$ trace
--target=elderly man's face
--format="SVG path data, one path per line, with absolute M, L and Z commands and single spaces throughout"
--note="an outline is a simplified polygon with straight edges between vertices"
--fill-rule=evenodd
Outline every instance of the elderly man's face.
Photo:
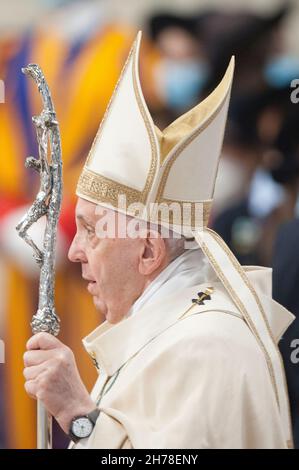
M 79 197 L 76 209 L 76 219 L 77 231 L 69 251 L 69 259 L 74 262 L 80 262 L 82 266 L 82 277 L 89 282 L 87 288 L 93 298 L 96 308 L 102 312 L 110 323 L 117 323 L 125 316 L 132 305 L 141 294 L 149 282 L 151 275 L 165 266 L 166 262 L 165 254 L 156 261 L 148 249 L 146 240 L 140 239 L 109 237 L 99 237 L 96 225 L 107 212 L 117 217 L 118 223 L 123 223 L 126 217 L 109 209 L 104 209 Z

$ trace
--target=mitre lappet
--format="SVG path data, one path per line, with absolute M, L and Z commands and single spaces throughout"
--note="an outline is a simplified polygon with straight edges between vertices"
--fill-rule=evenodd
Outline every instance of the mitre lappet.
M 292 320 L 286 310 L 254 288 L 246 271 L 239 263 L 221 238 L 207 227 L 212 203 L 215 183 L 227 116 L 234 69 L 234 58 L 232 57 L 222 81 L 206 99 L 177 119 L 162 131 L 154 124 L 143 95 L 139 77 L 139 53 L 141 36 L 139 32 L 130 52 L 79 179 L 76 192 L 79 197 L 104 207 L 111 208 L 135 217 L 137 207 L 138 219 L 153 222 L 185 236 L 194 238 L 204 253 L 230 297 L 240 312 L 262 350 L 267 364 L 282 422 L 286 441 L 289 445 L 292 441 L 288 397 L 283 366 L 277 344 L 279 339 Z

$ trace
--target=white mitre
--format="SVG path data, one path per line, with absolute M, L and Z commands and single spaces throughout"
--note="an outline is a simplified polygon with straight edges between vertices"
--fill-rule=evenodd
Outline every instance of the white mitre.
M 141 33 L 138 33 L 108 107 L 78 182 L 77 195 L 82 198 L 105 207 L 109 207 L 136 217 L 136 207 L 142 205 L 142 209 L 137 209 L 139 219 L 150 220 L 188 236 L 193 236 L 207 257 L 215 272 L 251 330 L 264 353 L 282 421 L 286 441 L 289 446 L 292 441 L 288 397 L 282 360 L 265 312 L 270 307 L 260 294 L 254 288 L 248 276 L 221 238 L 207 227 L 214 189 L 227 115 L 234 68 L 234 58 L 232 58 L 223 79 L 217 87 L 205 100 L 183 115 L 162 131 L 155 126 L 145 102 L 140 83 L 138 67 Z M 125 204 L 119 205 L 119 196 L 125 196 Z M 163 211 L 156 207 L 161 204 L 168 210 Z M 290 323 L 289 318 L 283 323 Z
M 144 204 L 144 214 L 137 214 L 142 218 L 168 225 L 168 211 L 157 213 L 157 204 L 174 207 L 173 203 L 184 204 L 186 209 L 190 208 L 190 220 L 183 220 L 183 213 L 174 222 L 177 230 L 187 233 L 193 228 L 207 224 L 213 195 L 218 164 L 225 126 L 234 67 L 234 59 L 232 58 L 224 78 L 216 89 L 208 98 L 175 121 L 162 132 L 155 126 L 144 99 L 139 79 L 138 62 L 141 34 L 139 33 L 130 53 L 106 112 L 88 157 L 77 187 L 77 194 L 90 201 L 105 206 L 114 207 L 120 210 L 118 199 L 120 194 L 125 195 L 127 204 L 124 212 L 136 216 L 136 204 Z M 204 215 L 204 221 L 200 216 L 196 221 L 195 208 Z

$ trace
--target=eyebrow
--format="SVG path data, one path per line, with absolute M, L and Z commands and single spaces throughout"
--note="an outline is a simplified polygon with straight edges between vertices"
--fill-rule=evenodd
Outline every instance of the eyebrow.
M 77 214 L 76 217 L 78 220 L 82 221 L 91 226 L 94 226 L 94 224 L 84 216 L 81 214 Z

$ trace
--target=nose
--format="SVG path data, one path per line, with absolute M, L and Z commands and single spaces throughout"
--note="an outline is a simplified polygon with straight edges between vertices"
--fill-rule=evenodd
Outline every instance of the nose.
M 83 263 L 88 261 L 87 260 L 84 249 L 77 236 L 78 235 L 75 235 L 68 252 L 68 259 L 72 262 L 79 262 Z

